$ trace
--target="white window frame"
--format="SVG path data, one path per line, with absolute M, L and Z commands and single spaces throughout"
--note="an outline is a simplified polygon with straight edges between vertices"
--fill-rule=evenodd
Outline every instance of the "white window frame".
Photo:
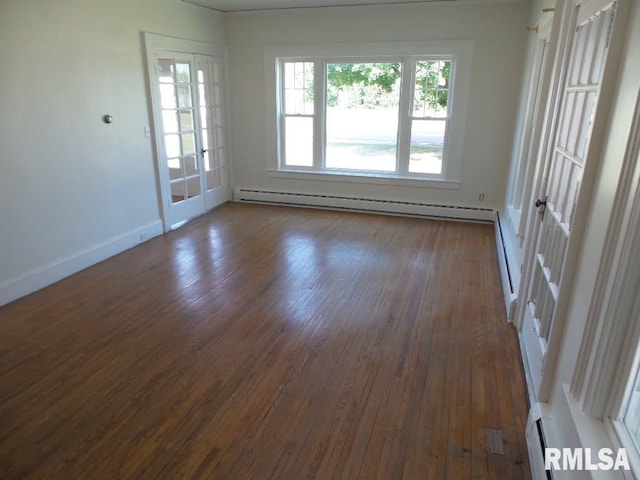
M 386 184 L 456 189 L 460 187 L 467 107 L 470 84 L 473 47 L 473 41 L 440 41 L 436 42 L 404 42 L 382 43 L 334 44 L 278 45 L 265 47 L 265 69 L 267 156 L 267 171 L 269 176 L 288 178 Z M 443 158 L 443 171 L 440 175 L 408 173 L 408 152 L 399 152 L 396 172 L 384 172 L 323 169 L 324 156 L 326 105 L 326 78 L 318 73 L 324 71 L 326 63 L 349 62 L 410 62 L 441 59 L 452 61 L 447 127 L 448 131 L 445 140 L 446 161 Z M 314 123 L 314 167 L 292 167 L 281 164 L 281 145 L 282 131 L 281 118 L 282 92 L 281 61 L 299 61 L 314 62 L 315 81 L 314 86 L 314 113 L 317 119 Z M 412 118 L 410 95 L 400 94 L 400 100 L 399 149 L 406 149 Z M 413 69 L 404 68 L 402 72 L 403 87 L 411 86 Z

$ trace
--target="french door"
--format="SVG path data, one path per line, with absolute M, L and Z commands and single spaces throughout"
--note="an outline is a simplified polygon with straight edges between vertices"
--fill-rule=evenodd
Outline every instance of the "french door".
M 156 145 L 165 229 L 168 230 L 192 218 L 200 215 L 231 198 L 231 190 L 229 184 L 228 147 L 226 123 L 226 110 L 224 76 L 224 53 L 208 55 L 175 50 L 155 46 L 148 57 L 152 64 L 150 70 L 156 138 Z
M 539 396 L 550 341 L 553 335 L 558 335 L 560 330 L 556 328 L 556 309 L 559 299 L 559 291 L 568 296 L 564 283 L 565 258 L 574 223 L 576 208 L 579 202 L 584 170 L 587 163 L 592 131 L 614 18 L 616 2 L 604 2 L 600 0 L 590 0 L 575 7 L 571 21 L 572 38 L 569 47 L 568 63 L 551 145 L 547 152 L 541 187 L 535 205 L 538 215 L 531 221 L 529 230 L 530 240 L 528 262 L 526 273 L 522 335 L 535 395 Z

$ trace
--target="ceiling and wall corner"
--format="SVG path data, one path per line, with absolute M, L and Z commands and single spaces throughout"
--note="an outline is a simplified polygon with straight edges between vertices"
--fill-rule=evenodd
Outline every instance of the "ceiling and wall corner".
M 277 10 L 308 8 L 339 7 L 346 6 L 365 6 L 389 4 L 429 4 L 446 2 L 467 3 L 480 3 L 487 4 L 499 2 L 504 3 L 528 3 L 530 0 L 182 0 L 182 1 L 202 6 L 214 10 L 227 13 L 234 12 Z

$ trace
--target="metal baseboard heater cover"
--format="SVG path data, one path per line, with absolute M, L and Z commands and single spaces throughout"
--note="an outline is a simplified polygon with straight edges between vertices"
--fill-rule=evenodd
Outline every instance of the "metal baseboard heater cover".
M 312 194 L 238 188 L 234 190 L 234 201 L 242 202 L 317 208 L 390 214 L 429 218 L 460 220 L 494 223 L 495 219 L 495 213 L 493 209 L 487 208 L 472 207 L 377 199 L 321 194 Z

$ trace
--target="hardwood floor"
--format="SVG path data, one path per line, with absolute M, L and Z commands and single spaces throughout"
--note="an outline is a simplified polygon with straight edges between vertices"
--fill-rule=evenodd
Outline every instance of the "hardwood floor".
M 515 331 L 505 320 L 492 226 L 370 215 L 229 203 L 171 233 L 155 239 L 0 309 L 0 478 L 5 479 L 370 479 L 525 479 L 530 477 L 524 434 L 527 408 Z

